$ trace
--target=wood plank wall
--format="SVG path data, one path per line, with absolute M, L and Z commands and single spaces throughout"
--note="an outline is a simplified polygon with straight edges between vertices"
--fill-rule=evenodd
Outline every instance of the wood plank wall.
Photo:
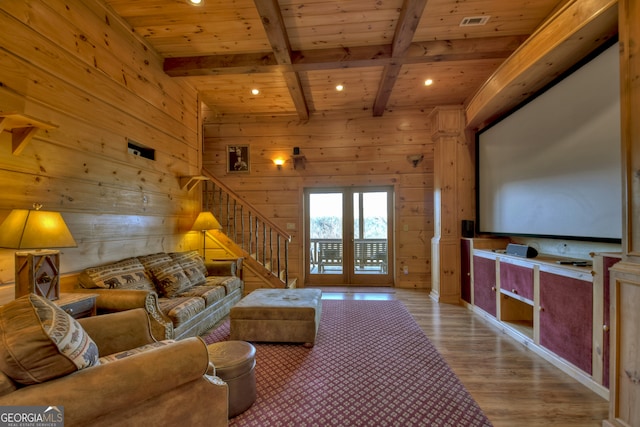
M 430 242 L 433 234 L 433 146 L 428 116 L 430 111 L 387 112 L 381 117 L 372 117 L 371 111 L 355 111 L 351 113 L 313 115 L 305 123 L 290 117 L 237 118 L 217 116 L 203 108 L 203 166 L 286 230 L 289 223 L 295 226 L 290 231 L 293 237 L 290 247 L 291 276 L 299 278 L 299 286 L 304 282 L 303 223 L 303 193 L 305 188 L 353 186 L 393 186 L 395 193 L 395 286 L 409 288 L 430 288 L 431 274 Z M 250 145 L 250 174 L 226 173 L 225 147 L 235 145 Z M 294 170 L 291 158 L 293 147 L 299 147 L 306 160 L 306 169 Z M 424 154 L 424 161 L 415 169 L 407 159 L 407 155 Z M 280 172 L 274 164 L 273 159 L 281 157 L 287 161 Z M 409 275 L 401 274 L 405 264 L 409 269 Z
M 188 231 L 200 207 L 200 192 L 181 190 L 179 176 L 199 174 L 200 166 L 198 100 L 194 89 L 162 73 L 162 60 L 116 16 L 99 3 L 76 0 L 33 0 L 29 1 L 2 1 L 0 8 L 0 112 L 15 112 L 55 124 L 57 129 L 39 132 L 19 156 L 11 154 L 11 133 L 0 134 L 0 222 L 15 208 L 29 209 L 34 202 L 43 203 L 44 209 L 61 211 L 79 247 L 62 250 L 61 267 L 63 275 L 70 276 L 86 267 L 141 254 L 162 251 L 197 249 L 201 247 L 200 234 Z M 0 249 L 0 305 L 13 298 L 14 250 Z M 152 161 L 127 153 L 128 138 L 155 150 L 156 160 Z

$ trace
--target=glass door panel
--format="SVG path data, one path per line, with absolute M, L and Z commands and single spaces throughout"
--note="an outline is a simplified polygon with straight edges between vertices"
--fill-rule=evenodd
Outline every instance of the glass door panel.
M 313 189 L 305 190 L 305 237 L 307 241 L 305 257 L 306 263 L 306 283 L 319 285 L 328 284 L 391 285 L 393 268 L 389 264 L 393 257 L 390 251 L 393 188 L 358 189 L 354 188 L 334 189 Z
M 344 226 L 343 217 L 343 194 L 339 192 L 324 192 L 322 193 L 309 193 L 308 198 L 308 208 L 309 252 L 309 261 L 310 273 L 318 275 L 331 275 L 339 278 L 340 283 L 344 273 L 343 246 L 344 248 L 343 235 Z
M 389 233 L 388 224 L 388 192 L 381 191 L 379 192 L 353 192 L 353 221 L 354 238 L 353 251 L 354 267 L 352 271 L 354 275 L 365 274 L 386 274 L 388 267 L 388 237 Z

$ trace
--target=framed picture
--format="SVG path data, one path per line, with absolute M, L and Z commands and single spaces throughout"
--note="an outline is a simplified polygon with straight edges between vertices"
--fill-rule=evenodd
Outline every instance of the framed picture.
M 227 146 L 227 172 L 230 173 L 242 173 L 240 172 L 248 173 L 250 169 L 249 146 L 247 145 L 238 145 L 234 146 Z

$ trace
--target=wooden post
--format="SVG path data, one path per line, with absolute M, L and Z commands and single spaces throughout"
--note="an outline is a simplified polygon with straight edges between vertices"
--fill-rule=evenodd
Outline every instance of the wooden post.
M 457 105 L 450 107 L 437 107 L 429 116 L 433 132 L 432 137 L 434 144 L 434 236 L 432 240 L 432 287 L 431 296 L 435 301 L 455 304 L 459 304 L 461 292 L 460 264 L 461 219 L 470 219 L 474 197 L 473 192 L 474 165 L 465 133 L 465 118 L 463 109 Z
M 638 119 L 640 112 L 640 28 L 637 24 L 640 17 L 640 4 L 635 0 L 620 0 L 618 4 L 619 12 L 619 32 L 620 54 L 622 164 L 624 192 L 623 211 L 624 215 L 623 224 L 622 261 L 611 267 L 610 284 L 611 299 L 610 358 L 610 397 L 609 418 L 603 422 L 603 426 L 610 427 L 636 426 L 640 424 L 640 357 L 638 350 L 640 343 L 640 317 L 638 309 L 640 305 L 640 204 L 640 184 L 638 177 L 640 170 L 640 125 Z

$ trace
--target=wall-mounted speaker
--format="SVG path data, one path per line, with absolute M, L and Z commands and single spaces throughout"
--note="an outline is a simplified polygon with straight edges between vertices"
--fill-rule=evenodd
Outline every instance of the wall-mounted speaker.
M 534 258 L 539 254 L 535 248 L 525 245 L 517 244 L 513 244 L 509 243 L 506 249 L 506 254 L 526 258 Z
M 470 220 L 462 220 L 461 225 L 462 229 L 461 231 L 462 237 L 467 238 L 473 238 L 475 234 L 474 225 L 474 221 Z

